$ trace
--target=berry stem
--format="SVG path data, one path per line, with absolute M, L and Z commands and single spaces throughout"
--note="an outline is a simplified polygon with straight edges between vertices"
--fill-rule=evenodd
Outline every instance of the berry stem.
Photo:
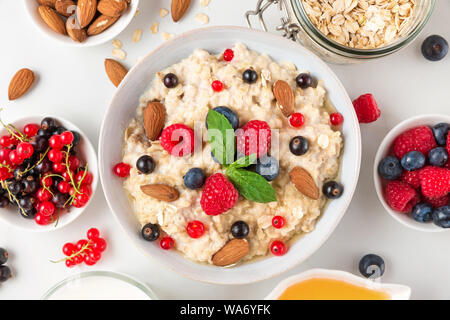
M 59 260 L 53 261 L 55 260 L 50 260 L 51 263 L 58 263 L 63 262 L 67 260 L 73 259 L 75 257 L 88 250 L 91 250 L 90 246 L 91 246 L 92 242 L 93 244 L 92 240 L 88 240 L 88 241 L 84 246 L 83 244 L 82 248 L 78 251 L 69 256 Z

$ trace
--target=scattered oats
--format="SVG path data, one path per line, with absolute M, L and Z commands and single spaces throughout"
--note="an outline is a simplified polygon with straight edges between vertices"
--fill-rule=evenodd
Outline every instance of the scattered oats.
M 163 8 L 161 8 L 159 12 L 160 17 L 163 18 L 168 15 L 169 11 L 167 9 Z
M 156 34 L 158 31 L 158 26 L 159 26 L 158 22 L 154 22 L 151 27 L 150 29 L 153 34 Z
M 135 13 L 134 16 L 135 17 L 137 17 L 138 16 L 140 12 L 139 8 L 137 8 Z
M 200 13 L 195 16 L 195 19 L 199 24 L 204 25 L 209 23 L 209 18 L 206 14 L 202 13 Z
M 140 41 L 142 34 L 142 29 L 136 29 L 133 34 L 132 39 L 133 43 L 136 43 Z
M 126 52 L 124 50 L 117 48 L 116 48 L 112 50 L 112 54 L 114 58 L 121 60 L 125 60 L 127 55 L 126 56 Z
M 209 5 L 210 1 L 211 0 L 200 0 L 200 5 L 204 7 L 207 7 Z
M 162 39 L 165 41 L 172 39 L 174 36 L 174 35 L 170 33 L 162 32 L 161 35 Z
M 112 41 L 113 47 L 119 49 L 123 48 L 122 47 L 122 42 L 120 40 L 116 39 Z

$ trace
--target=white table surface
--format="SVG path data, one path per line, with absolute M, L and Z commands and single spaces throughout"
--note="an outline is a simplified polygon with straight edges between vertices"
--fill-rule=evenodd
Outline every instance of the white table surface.
M 438 4 L 428 25 L 416 41 L 401 52 L 379 60 L 357 65 L 331 66 L 340 78 L 352 98 L 368 92 L 374 93 L 382 111 L 382 116 L 376 123 L 362 126 L 363 152 L 361 173 L 356 193 L 348 212 L 327 242 L 303 264 L 278 277 L 257 283 L 235 287 L 206 284 L 186 279 L 166 269 L 137 250 L 129 241 L 113 217 L 99 188 L 91 205 L 78 220 L 61 230 L 44 234 L 27 233 L 0 224 L 0 246 L 9 249 L 11 256 L 9 263 L 14 273 L 14 278 L 0 286 L 0 299 L 37 299 L 55 283 L 74 273 L 90 270 L 112 270 L 129 274 L 149 284 L 161 299 L 262 299 L 282 279 L 310 268 L 334 268 L 357 273 L 357 262 L 365 253 L 378 253 L 386 259 L 386 271 L 382 281 L 406 284 L 412 287 L 412 299 L 450 299 L 450 278 L 447 274 L 450 266 L 450 233 L 427 234 L 408 229 L 392 219 L 384 210 L 378 200 L 373 186 L 372 166 L 377 147 L 388 130 L 403 119 L 423 113 L 450 113 L 450 55 L 443 62 L 429 63 L 420 54 L 420 44 L 427 35 L 439 34 L 450 40 L 448 21 L 450 10 L 450 0 L 437 0 Z M 40 114 L 44 116 L 50 114 L 67 118 L 83 129 L 96 147 L 102 117 L 115 89 L 105 75 L 103 63 L 104 59 L 111 56 L 112 44 L 108 43 L 94 48 L 77 49 L 59 46 L 34 29 L 22 7 L 22 1 L 4 0 L 0 4 L 1 49 L 0 54 L 0 106 L 6 109 L 2 113 L 3 120 L 10 121 L 25 115 Z M 200 7 L 198 0 L 193 1 L 194 5 L 181 23 L 174 24 L 169 17 L 159 18 L 159 8 L 170 7 L 170 0 L 141 0 L 140 13 L 118 38 L 124 43 L 124 48 L 128 55 L 125 64 L 130 68 L 138 57 L 144 56 L 162 42 L 161 37 L 150 32 L 150 26 L 156 21 L 160 21 L 160 30 L 177 34 L 199 27 L 193 16 L 200 12 L 208 13 L 211 25 L 245 25 L 244 12 L 254 7 L 257 0 L 212 0 L 208 9 Z M 78 267 L 69 270 L 62 264 L 53 264 L 48 261 L 62 256 L 61 247 L 66 242 L 81 239 L 90 226 L 98 227 L 107 239 L 109 247 L 101 261 L 94 267 Z M 38 75 L 36 84 L 26 96 L 13 102 L 7 100 L 7 90 L 10 78 L 19 68 L 30 67 Z M 134 44 L 131 40 L 133 31 L 139 28 L 144 30 L 141 42 Z M 274 12 L 269 16 L 272 23 L 278 22 Z

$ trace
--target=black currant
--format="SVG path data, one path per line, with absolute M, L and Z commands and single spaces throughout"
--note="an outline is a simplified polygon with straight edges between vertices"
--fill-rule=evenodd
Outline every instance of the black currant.
M 313 80 L 311 76 L 307 73 L 300 73 L 296 78 L 296 82 L 299 88 L 305 89 L 312 86 Z
M 47 117 L 45 117 L 41 122 L 41 128 L 45 130 L 48 130 L 49 128 L 56 127 L 56 122 L 53 118 Z M 50 133 L 52 132 L 51 130 Z
M 289 146 L 291 153 L 297 156 L 304 155 L 309 149 L 309 143 L 307 139 L 301 136 L 297 136 L 293 138 L 292 138 L 290 142 Z
M 231 232 L 234 238 L 241 239 L 246 237 L 249 233 L 249 228 L 248 224 L 243 221 L 236 221 L 231 227 Z
M 343 192 L 343 186 L 337 182 L 335 181 L 327 181 L 323 186 L 322 191 L 325 196 L 330 199 L 335 199 L 340 198 Z
M 2 248 L 0 248 L 0 265 L 1 265 L 5 264 L 8 260 L 8 253 L 6 249 Z
M 149 223 L 143 226 L 141 233 L 143 238 L 147 241 L 154 241 L 158 239 L 160 235 L 160 229 L 158 225 Z
M 12 275 L 11 276 L 11 271 L 9 267 L 3 265 L 1 266 L 0 267 L 0 282 L 4 282 L 8 280 Z
M 258 75 L 256 71 L 252 69 L 248 69 L 244 71 L 243 76 L 243 80 L 245 83 L 252 84 L 256 82 L 258 78 Z
M 168 73 L 164 78 L 164 85 L 168 88 L 174 88 L 178 85 L 179 81 L 177 76 L 176 75 L 172 73 Z
M 136 163 L 136 167 L 140 172 L 144 174 L 148 174 L 153 172 L 155 168 L 155 162 L 152 157 L 147 155 L 143 155 L 138 159 Z

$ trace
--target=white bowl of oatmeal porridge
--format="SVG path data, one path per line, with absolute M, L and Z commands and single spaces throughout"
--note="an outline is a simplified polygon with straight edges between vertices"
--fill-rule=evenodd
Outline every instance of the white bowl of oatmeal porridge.
M 197 280 L 222 284 L 239 284 L 259 281 L 279 274 L 302 262 L 320 247 L 337 225 L 348 207 L 355 189 L 359 173 L 361 151 L 359 126 L 350 99 L 336 76 L 321 60 L 298 44 L 270 34 L 237 27 L 213 27 L 186 33 L 164 44 L 136 65 L 128 74 L 119 87 L 105 116 L 101 129 L 99 149 L 101 179 L 107 200 L 116 218 L 138 248 L 177 272 Z M 204 133 L 201 137 L 206 147 L 192 157 L 193 163 L 181 158 L 174 159 L 155 142 L 150 146 L 145 137 L 141 119 L 142 107 L 152 100 L 164 100 L 166 111 L 166 126 L 180 122 L 193 128 L 196 121 L 204 123 L 206 114 L 210 108 L 226 105 L 237 112 L 241 126 L 251 119 L 265 120 L 272 129 L 280 129 L 280 175 L 271 183 L 276 193 L 278 202 L 262 204 L 240 198 L 234 207 L 221 215 L 209 216 L 204 213 L 199 203 L 202 190 L 188 190 L 183 183 L 183 176 L 190 167 L 201 167 L 209 175 L 224 170 L 211 159 L 211 152 Z M 238 219 L 248 223 L 251 231 L 246 238 L 250 249 L 240 262 L 231 268 L 222 268 L 212 264 L 212 256 L 231 239 L 230 225 Z M 339 199 L 327 202 L 321 191 L 318 200 L 309 199 L 299 192 L 290 181 L 288 171 L 295 166 L 301 166 L 309 171 L 319 190 L 325 181 L 336 180 L 344 186 L 344 192 Z M 276 80 L 286 80 L 295 90 L 296 105 L 305 116 L 307 125 L 298 129 L 292 128 L 275 105 L 271 84 Z M 176 201 L 168 203 L 147 196 L 141 192 L 140 185 L 159 183 L 174 186 L 181 194 Z M 147 223 L 160 224 L 161 234 L 172 236 L 176 243 L 172 250 L 162 250 L 159 241 L 149 242 L 142 239 L 140 229 Z M 291 156 L 288 145 L 290 138 L 297 135 L 306 136 L 310 142 L 310 155 L 304 158 Z M 169 93 L 155 78 L 169 72 L 178 73 L 182 93 L 176 94 L 177 87 Z M 155 171 L 148 175 L 140 174 L 136 169 L 136 159 L 144 154 L 152 155 L 156 163 Z M 342 129 L 330 128 L 326 101 L 330 101 L 345 118 Z M 246 93 L 242 92 L 242 71 L 252 66 L 261 76 Z M 295 89 L 295 75 L 308 71 L 318 81 L 313 87 L 303 90 Z M 206 227 L 206 233 L 196 240 L 186 234 L 186 223 L 199 219 Z M 276 239 L 283 239 L 288 247 L 287 253 L 281 257 L 270 254 L 269 246 Z M 130 176 L 124 180 L 115 176 L 112 169 L 115 164 L 123 161 L 131 165 Z M 224 82 L 226 89 L 214 96 L 210 83 L 212 77 L 205 74 L 207 68 Z M 273 228 L 271 220 L 282 209 L 287 225 L 281 229 Z M 228 66 L 221 65 L 221 53 L 228 48 L 233 48 L 235 57 Z

